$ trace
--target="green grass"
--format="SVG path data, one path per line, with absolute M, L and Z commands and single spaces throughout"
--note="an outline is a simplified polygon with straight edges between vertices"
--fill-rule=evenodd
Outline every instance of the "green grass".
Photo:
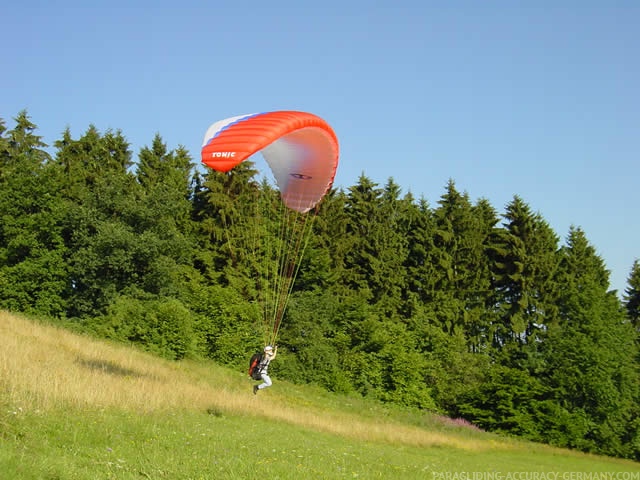
M 386 406 L 360 399 L 329 394 L 317 388 L 296 386 L 274 379 L 274 387 L 253 397 L 250 380 L 242 373 L 211 364 L 192 362 L 171 363 L 121 346 L 89 339 L 0 312 L 0 479 L 66 479 L 321 479 L 364 478 L 456 480 L 543 480 L 535 473 L 546 472 L 555 480 L 591 480 L 593 472 L 607 472 L 610 480 L 640 480 L 640 465 L 633 462 L 578 453 L 498 436 L 460 425 L 437 416 Z
M 390 478 L 412 479 L 432 478 L 445 473 L 499 472 L 505 475 L 516 472 L 636 472 L 634 478 L 640 478 L 639 469 L 630 463 L 521 446 L 505 449 L 471 451 L 442 447 L 422 448 L 377 441 L 353 440 L 347 438 L 259 418 L 188 411 L 143 415 L 110 409 L 101 411 L 84 409 L 80 411 L 20 412 L 7 412 L 2 417 L 3 433 L 0 466 L 5 478 L 28 479 L 192 479 L 228 478 L 249 479 L 264 477 L 286 479 L 315 478 Z

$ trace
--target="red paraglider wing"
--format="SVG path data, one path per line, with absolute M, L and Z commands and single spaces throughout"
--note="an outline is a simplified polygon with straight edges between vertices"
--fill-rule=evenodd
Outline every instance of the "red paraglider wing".
M 327 192 L 333 183 L 338 164 L 339 150 L 337 137 L 328 123 L 319 117 L 310 113 L 294 111 L 278 111 L 238 116 L 216 122 L 206 132 L 202 147 L 202 162 L 213 169 L 222 172 L 227 172 L 260 150 L 273 173 L 280 190 L 281 197 L 286 206 L 300 212 L 306 212 L 315 206 Z

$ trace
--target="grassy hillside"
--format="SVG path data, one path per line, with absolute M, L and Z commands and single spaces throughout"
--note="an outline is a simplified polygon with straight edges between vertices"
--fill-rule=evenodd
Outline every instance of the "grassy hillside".
M 242 372 L 191 361 L 172 363 L 124 346 L 94 340 L 0 311 L 0 479 L 249 479 L 256 478 L 287 479 L 380 478 L 454 480 L 493 480 L 534 478 L 534 471 L 555 474 L 554 480 L 583 480 L 586 472 L 627 472 L 611 478 L 640 480 L 640 465 L 628 461 L 592 456 L 496 436 L 441 417 L 400 410 L 355 398 L 332 395 L 314 388 L 296 386 L 274 379 L 274 387 L 255 396 L 251 392 L 252 381 Z

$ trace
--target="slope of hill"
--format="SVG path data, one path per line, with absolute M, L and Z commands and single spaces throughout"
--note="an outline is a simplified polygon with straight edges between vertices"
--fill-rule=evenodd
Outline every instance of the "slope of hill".
M 640 480 L 640 465 L 632 462 L 582 454 L 488 434 L 466 424 L 428 414 L 397 409 L 356 398 L 332 395 L 312 387 L 301 387 L 277 381 L 271 389 L 255 396 L 250 393 L 252 383 L 244 373 L 204 362 L 170 362 L 125 346 L 97 340 L 0 311 L 0 471 L 6 479 L 133 479 L 284 478 L 424 478 L 438 480 L 516 480 L 548 478 L 567 480 L 586 480 L 586 474 L 601 472 L 599 478 Z

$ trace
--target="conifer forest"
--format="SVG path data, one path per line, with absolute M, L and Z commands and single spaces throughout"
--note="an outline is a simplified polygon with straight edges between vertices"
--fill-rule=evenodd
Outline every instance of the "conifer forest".
M 485 199 L 474 201 L 450 179 L 433 205 L 404 191 L 392 178 L 378 185 L 363 173 L 354 186 L 331 190 L 303 225 L 295 224 L 293 230 L 305 232 L 291 245 L 280 236 L 282 218 L 277 190 L 250 161 L 225 174 L 205 169 L 184 146 L 168 147 L 159 134 L 137 153 L 132 151 L 125 132 L 89 128 L 77 139 L 67 129 L 53 145 L 45 144 L 30 116 L 23 110 L 10 123 L 0 118 L 0 308 L 47 320 L 76 331 L 136 346 L 169 359 L 204 358 L 245 371 L 249 357 L 274 336 L 272 311 L 283 314 L 276 322 L 279 359 L 271 368 L 272 378 L 317 385 L 340 394 L 365 396 L 387 403 L 466 419 L 482 429 L 583 451 L 640 460 L 640 360 L 638 329 L 640 322 L 640 261 L 631 264 L 625 292 L 610 291 L 608 269 L 580 227 L 557 233 L 517 194 L 500 211 Z M 269 271 L 283 271 L 277 263 L 283 251 L 299 254 L 297 262 L 284 265 L 287 293 L 285 302 L 267 309 Z

